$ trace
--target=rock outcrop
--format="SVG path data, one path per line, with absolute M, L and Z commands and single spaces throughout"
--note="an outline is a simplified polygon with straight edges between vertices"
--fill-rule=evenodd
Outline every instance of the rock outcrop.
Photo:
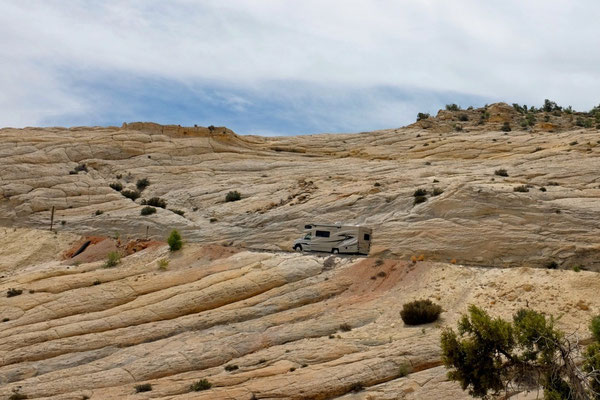
M 549 123 L 566 128 L 550 134 L 534 127 L 522 130 L 513 122 L 511 133 L 500 130 L 504 122 L 525 117 L 507 104 L 496 104 L 484 109 L 439 112 L 439 117 L 425 120 L 432 128 L 421 128 L 423 121 L 406 128 L 357 134 L 319 135 L 271 138 L 238 135 L 225 128 L 178 127 L 144 123 L 125 124 L 121 127 L 0 129 L 0 223 L 6 226 L 48 227 L 51 207 L 56 207 L 55 224 L 58 230 L 80 234 L 164 238 L 173 227 L 179 229 L 187 240 L 203 243 L 233 244 L 239 247 L 288 250 L 307 221 L 363 223 L 374 227 L 374 252 L 406 258 L 423 252 L 430 260 L 492 266 L 542 266 L 553 261 L 563 268 L 582 267 L 599 270 L 600 196 L 600 135 L 597 129 L 578 128 L 570 122 L 574 115 L 548 113 Z M 109 185 L 118 184 L 126 190 L 135 190 L 136 181 L 146 177 L 151 183 L 134 202 Z M 168 204 L 152 215 L 140 216 L 143 199 L 162 197 Z M 427 201 L 415 206 L 412 195 L 417 188 L 428 190 Z M 241 201 L 225 202 L 228 191 L 241 192 Z M 462 123 L 460 132 L 448 127 Z
M 12 287 L 23 293 L 0 300 L 0 399 L 17 392 L 31 399 L 263 399 L 468 399 L 457 383 L 446 380 L 446 371 L 440 364 L 439 335 L 443 326 L 453 326 L 470 303 L 485 307 L 492 315 L 507 317 L 520 308 L 528 306 L 561 317 L 558 326 L 587 340 L 587 322 L 600 311 L 600 277 L 597 273 L 525 268 L 500 269 L 472 267 L 424 261 L 413 263 L 391 257 L 385 259 L 345 257 L 328 258 L 307 254 L 251 252 L 231 247 L 187 243 L 181 251 L 171 253 L 163 242 L 126 254 L 131 247 L 117 238 L 95 238 L 79 259 L 64 258 L 85 240 L 68 233 L 54 233 L 24 229 L 0 229 L 1 243 L 21 243 L 20 247 L 0 248 L 0 291 L 4 293 Z M 420 298 L 430 298 L 445 307 L 439 322 L 420 326 L 405 326 L 398 315 L 403 303 Z M 112 268 L 104 268 L 106 251 L 117 248 L 124 252 L 120 263 Z M 196 392 L 189 387 L 204 378 L 213 386 L 209 390 Z M 52 247 L 54 255 L 38 253 L 39 242 Z M 150 384 L 151 391 L 136 393 L 136 386 Z

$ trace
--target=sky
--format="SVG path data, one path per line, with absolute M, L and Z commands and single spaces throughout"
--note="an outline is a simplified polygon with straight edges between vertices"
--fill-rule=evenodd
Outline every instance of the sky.
M 499 101 L 540 106 L 546 98 L 585 111 L 600 103 L 600 3 L 596 0 L 561 1 L 515 0 L 397 0 L 301 0 L 103 0 L 0 0 L 0 127 L 120 125 L 124 122 L 151 121 L 166 124 L 226 126 L 240 134 L 290 135 L 326 132 L 357 132 L 399 127 L 414 122 L 418 111 L 434 114 L 447 103 L 478 106 Z

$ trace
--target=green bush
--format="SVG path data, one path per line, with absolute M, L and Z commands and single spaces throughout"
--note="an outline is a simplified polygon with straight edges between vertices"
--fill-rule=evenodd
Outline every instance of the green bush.
M 140 212 L 141 215 L 144 216 L 150 215 L 156 213 L 156 208 L 150 206 L 146 206 L 142 208 Z
M 445 107 L 446 110 L 451 111 L 457 111 L 461 110 L 461 107 L 456 104 L 452 103 L 454 104 L 447 104 Z
M 529 192 L 529 191 L 528 187 L 524 185 L 519 185 L 521 186 L 514 187 L 513 190 L 515 192 Z
M 163 271 L 167 270 L 169 264 L 169 260 L 164 258 L 157 261 L 158 269 Z
M 598 315 L 593 318 L 590 325 L 590 329 L 596 341 L 600 342 L 600 315 Z
M 104 265 L 105 268 L 110 268 L 114 267 L 120 263 L 120 261 L 121 257 L 119 253 L 115 251 L 113 251 L 108 253 L 107 259 Z
M 152 391 L 152 386 L 150 383 L 146 383 L 144 384 L 136 385 L 135 387 L 136 393 Z
M 415 205 L 423 203 L 427 201 L 427 198 L 424 196 L 417 196 L 413 198 L 415 199 L 414 200 L 413 205 Z
M 428 194 L 427 193 L 426 189 L 418 188 L 413 194 L 414 197 L 424 196 Z
M 22 294 L 23 290 L 22 289 L 10 288 L 7 291 L 7 297 L 14 297 Z
M 102 215 L 104 212 L 101 210 L 96 210 L 95 213 L 96 216 Z
M 13 392 L 8 398 L 8 400 L 23 400 L 28 399 L 28 396 L 22 393 L 17 392 Z
M 140 197 L 140 193 L 138 191 L 128 190 L 122 190 L 121 193 L 124 197 L 128 198 L 134 201 L 138 198 Z
M 555 261 L 551 261 L 547 263 L 545 265 L 547 269 L 558 269 L 559 266 L 557 262 Z
M 444 191 L 442 189 L 435 187 L 434 187 L 432 192 L 432 196 L 436 196 L 441 195 Z
M 509 122 L 504 122 L 504 123 L 501 128 L 502 131 L 506 132 L 510 132 L 512 130 Z
M 184 216 L 185 212 L 186 211 L 175 209 L 168 209 L 172 212 L 178 215 L 183 216 Z
M 417 121 L 419 121 L 430 118 L 430 114 L 426 113 L 423 113 L 419 112 L 417 116 Z
M 226 371 L 231 372 L 239 369 L 239 366 L 237 365 L 229 364 L 224 367 L 224 368 Z
M 468 115 L 464 114 L 462 114 L 458 117 L 459 121 L 463 121 L 464 122 L 469 120 Z
M 181 236 L 177 230 L 173 230 L 170 234 L 167 240 L 169 247 L 171 251 L 176 251 L 181 249 L 182 245 L 182 240 Z
M 225 200 L 226 202 L 230 202 L 237 201 L 241 199 L 241 194 L 237 191 L 231 191 L 227 193 Z
M 121 192 L 123 188 L 123 185 L 119 182 L 114 182 L 109 185 L 113 190 Z
M 437 305 L 428 299 L 426 300 L 418 300 L 407 303 L 403 305 L 403 309 L 400 313 L 401 317 L 405 324 L 410 325 L 418 325 L 432 322 L 437 320 L 442 310 L 441 306 Z
M 153 197 L 148 200 L 143 200 L 141 204 L 155 207 L 166 208 L 167 204 L 167 202 L 163 199 L 159 197 Z
M 212 385 L 209 381 L 205 379 L 201 379 L 201 380 L 195 382 L 190 385 L 190 390 L 193 391 L 202 391 L 210 389 Z
M 494 174 L 498 176 L 507 177 L 509 176 L 507 170 L 505 169 L 497 169 L 499 170 L 495 170 Z
M 142 179 L 137 180 L 136 184 L 136 188 L 141 192 L 142 191 L 150 185 L 150 181 L 146 178 L 142 178 Z

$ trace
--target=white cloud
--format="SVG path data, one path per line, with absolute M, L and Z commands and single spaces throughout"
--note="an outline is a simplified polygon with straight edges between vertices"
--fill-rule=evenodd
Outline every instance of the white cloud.
M 192 85 L 203 82 L 259 88 L 267 81 L 303 81 L 313 85 L 338 85 L 359 88 L 385 86 L 419 88 L 423 90 L 449 91 L 538 105 L 545 97 L 586 110 L 599 102 L 600 82 L 600 28 L 596 20 L 600 12 L 600 2 L 588 0 L 575 2 L 500 0 L 485 1 L 467 0 L 450 2 L 423 0 L 392 2 L 379 0 L 359 1 L 304 1 L 246 0 L 232 1 L 150 0 L 122 1 L 0 0 L 0 82 L 4 91 L 0 94 L 0 125 L 32 125 L 53 113 L 88 109 L 91 105 L 70 89 L 65 77 L 56 72 L 70 70 L 119 73 L 168 79 Z M 241 109 L 249 100 L 231 99 Z

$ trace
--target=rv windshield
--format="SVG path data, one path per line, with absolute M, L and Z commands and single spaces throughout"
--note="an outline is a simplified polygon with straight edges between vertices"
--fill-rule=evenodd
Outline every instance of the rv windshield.
M 311 234 L 309 233 L 305 235 L 304 240 L 311 240 Z

